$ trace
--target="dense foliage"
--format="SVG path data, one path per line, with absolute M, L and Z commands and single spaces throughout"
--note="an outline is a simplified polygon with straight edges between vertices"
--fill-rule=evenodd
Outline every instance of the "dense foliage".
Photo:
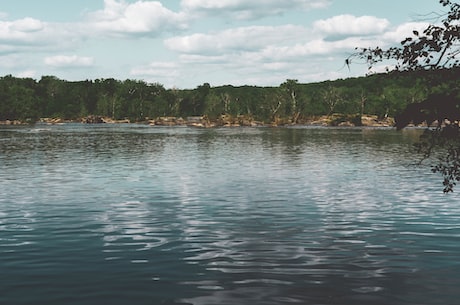
M 143 121 L 147 119 L 168 116 L 184 117 L 198 115 L 205 115 L 212 119 L 224 114 L 233 116 L 244 115 L 265 122 L 281 119 L 295 123 L 308 117 L 338 113 L 354 115 L 366 113 L 377 115 L 382 118 L 397 115 L 410 103 L 423 101 L 430 94 L 444 91 L 456 84 L 460 70 L 456 68 L 439 71 L 435 73 L 427 72 L 415 74 L 407 72 L 383 74 L 316 83 L 302 84 L 295 80 L 289 79 L 277 87 L 229 86 L 212 87 L 206 83 L 194 89 L 181 90 L 175 89 L 165 89 L 163 85 L 135 80 L 98 79 L 73 82 L 62 80 L 52 76 L 45 76 L 38 80 L 27 78 L 17 78 L 10 75 L 0 78 L 0 120 L 11 120 L 34 121 L 43 117 L 57 117 L 65 119 L 76 119 L 90 115 L 94 115 L 134 121 Z M 439 79 L 438 86 L 430 86 L 434 79 Z

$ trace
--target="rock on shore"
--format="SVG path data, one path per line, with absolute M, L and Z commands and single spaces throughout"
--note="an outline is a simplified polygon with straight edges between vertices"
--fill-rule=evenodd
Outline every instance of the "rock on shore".
M 335 114 L 327 116 L 309 117 L 305 117 L 298 120 L 294 123 L 288 118 L 277 118 L 272 122 L 267 123 L 255 120 L 253 117 L 246 115 L 233 116 L 226 114 L 215 118 L 211 119 L 205 115 L 203 116 L 190 116 L 185 118 L 168 116 L 152 119 L 146 118 L 145 121 L 136 123 L 144 123 L 153 126 L 183 126 L 209 128 L 216 127 L 234 127 L 281 126 L 291 126 L 295 125 L 304 126 L 324 126 L 353 127 L 357 126 L 372 127 L 393 127 L 395 123 L 394 119 L 389 117 L 381 119 L 374 115 L 363 115 L 363 116 Z M 75 120 L 65 120 L 61 118 L 41 118 L 38 122 L 53 125 L 57 124 L 72 123 L 97 124 L 112 123 L 132 123 L 129 119 L 118 120 L 106 117 L 95 115 L 91 115 Z M 7 120 L 5 121 L 0 121 L 0 125 L 11 125 L 28 124 L 18 120 Z

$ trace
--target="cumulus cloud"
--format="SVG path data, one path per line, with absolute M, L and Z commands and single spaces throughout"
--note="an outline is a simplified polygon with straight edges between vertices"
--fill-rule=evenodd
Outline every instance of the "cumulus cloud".
M 44 24 L 42 21 L 32 18 L 27 17 L 27 18 L 17 20 L 11 23 L 11 30 L 15 31 L 24 32 L 35 32 L 40 31 L 44 29 Z
M 92 66 L 94 61 L 92 57 L 82 57 L 74 55 L 55 55 L 57 56 L 52 56 L 44 58 L 44 63 L 49 66 L 55 68 L 69 68 L 88 67 Z
M 185 36 L 172 37 L 164 41 L 167 48 L 173 51 L 178 52 L 189 61 L 197 61 L 208 62 L 235 60 L 249 56 L 248 62 L 261 61 L 268 62 L 272 61 L 278 63 L 269 67 L 281 67 L 286 60 L 304 61 L 310 56 L 328 56 L 332 54 L 339 54 L 345 58 L 347 54 L 343 52 L 351 51 L 360 46 L 367 47 L 373 45 L 379 45 L 391 31 L 388 20 L 374 17 L 356 17 L 349 15 L 343 15 L 315 22 L 312 30 L 305 26 L 291 25 L 269 26 L 252 26 L 226 29 L 221 31 L 208 33 L 197 33 Z M 236 53 L 236 59 L 229 56 Z M 338 39 L 331 39 L 332 35 Z
M 389 43 L 398 43 L 404 39 L 404 38 L 413 36 L 413 31 L 416 30 L 420 32 L 421 33 L 424 29 L 428 27 L 428 23 L 424 22 L 408 22 L 410 23 L 405 23 L 400 25 L 395 28 L 388 31 L 383 35 L 384 40 L 388 42 Z
M 288 77 L 300 79 L 317 80 L 321 77 L 327 77 L 320 71 L 325 69 L 325 65 L 331 66 L 333 70 L 327 73 L 331 76 L 340 74 L 336 72 L 342 68 L 344 59 L 357 47 L 361 46 L 366 47 L 374 45 L 380 45 L 385 34 L 392 30 L 385 21 L 380 27 L 373 24 L 373 28 L 360 32 L 351 25 L 347 30 L 338 29 L 341 39 L 329 39 L 336 32 L 326 27 L 313 27 L 293 25 L 267 26 L 253 26 L 234 28 L 207 33 L 197 33 L 185 36 L 173 37 L 165 40 L 165 44 L 168 49 L 179 53 L 180 67 L 188 70 L 194 67 L 200 71 L 224 71 L 228 77 L 233 76 L 232 84 L 238 84 L 242 81 L 261 84 L 265 82 L 276 83 Z M 370 20 L 354 17 L 353 21 L 361 26 Z M 374 17 L 369 19 L 375 23 L 379 19 Z M 341 18 L 334 18 L 332 24 Z M 337 66 L 333 66 L 333 62 L 338 62 Z
M 29 18 L 25 18 L 13 21 L 0 21 L 0 43 L 4 44 L 8 44 L 12 42 L 29 42 L 36 41 L 34 38 L 36 33 L 45 30 L 45 24 L 37 19 Z
M 119 35 L 130 35 L 134 34 L 143 35 L 156 35 L 165 30 L 172 30 L 183 29 L 187 27 L 186 18 L 184 14 L 174 12 L 166 8 L 159 1 L 137 1 L 133 3 L 128 3 L 123 0 L 104 0 L 104 9 L 99 11 L 92 12 L 87 15 L 88 21 L 88 25 L 94 30 L 104 33 Z
M 248 19 L 255 19 L 272 15 L 279 15 L 291 10 L 296 10 L 298 9 L 307 10 L 326 7 L 330 4 L 330 0 L 287 0 L 283 1 L 275 0 L 260 0 L 256 1 L 238 0 L 221 0 L 217 1 L 213 0 L 182 0 L 181 4 L 184 10 L 189 12 L 201 14 L 216 14 L 229 15 L 233 18 L 241 20 Z
M 169 49 L 181 54 L 181 60 L 188 63 L 215 64 L 223 64 L 234 63 L 244 65 L 254 65 L 258 68 L 265 67 L 272 69 L 285 67 L 288 62 L 305 62 L 314 57 L 316 62 L 322 58 L 336 54 L 346 57 L 344 53 L 364 44 L 371 44 L 379 42 L 371 37 L 364 38 L 356 36 L 346 37 L 340 40 L 328 40 L 306 27 L 291 25 L 281 26 L 253 26 L 230 29 L 208 34 L 199 33 L 180 37 L 175 37 L 165 40 L 165 44 Z
M 141 78 L 150 82 L 159 82 L 166 86 L 170 87 L 174 87 L 179 79 L 184 76 L 184 70 L 180 70 L 183 68 L 178 62 L 166 62 L 155 61 L 143 66 L 134 67 L 130 71 L 130 75 L 136 78 Z
M 234 28 L 229 29 L 218 32 L 208 34 L 198 33 L 186 36 L 178 37 L 174 37 L 165 40 L 165 44 L 169 49 L 180 52 L 185 53 L 213 54 L 231 51 L 253 51 L 263 48 L 268 45 L 280 43 L 287 43 L 298 40 L 299 38 L 308 34 L 309 30 L 301 26 L 289 25 L 281 26 L 254 26 Z
M 294 45 L 271 45 L 258 52 L 258 56 L 265 61 L 274 61 L 305 62 L 312 60 L 316 62 L 320 62 L 331 56 L 339 56 L 346 57 L 346 52 L 354 49 L 354 48 L 363 44 L 362 39 L 357 37 L 351 37 L 346 39 L 335 41 L 329 41 L 321 39 L 314 39 L 306 42 L 298 43 Z M 374 43 L 377 41 L 372 41 L 366 40 L 366 43 Z
M 358 17 L 346 14 L 344 15 L 340 15 L 324 20 L 319 20 L 314 23 L 314 30 L 323 34 L 330 39 L 340 39 L 346 37 L 353 36 L 372 35 L 384 33 L 390 25 L 390 22 L 386 19 L 379 18 L 372 16 L 362 16 Z
M 85 38 L 81 31 L 80 33 L 78 24 L 56 23 L 50 23 L 28 17 L 26 18 L 9 21 L 0 21 L 0 55 L 32 52 L 37 53 L 43 51 L 70 49 L 75 49 L 75 46 Z

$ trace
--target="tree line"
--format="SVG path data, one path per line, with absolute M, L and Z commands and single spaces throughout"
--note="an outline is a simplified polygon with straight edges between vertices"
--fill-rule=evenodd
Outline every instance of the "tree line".
M 371 114 L 382 118 L 396 116 L 409 104 L 422 101 L 432 94 L 458 91 L 459 67 L 432 71 L 418 71 L 396 72 L 313 83 L 300 83 L 294 79 L 288 79 L 277 87 L 235 86 L 230 85 L 211 87 L 209 83 L 205 83 L 193 89 L 167 89 L 159 83 L 149 83 L 139 80 L 117 80 L 112 78 L 80 81 L 66 81 L 53 76 L 44 76 L 39 80 L 28 78 L 19 78 L 8 75 L 0 78 L 0 121 L 11 120 L 36 121 L 40 118 L 51 117 L 71 120 L 93 115 L 121 119 L 127 119 L 138 122 L 165 116 L 183 117 L 204 115 L 213 120 L 224 114 L 232 116 L 247 116 L 266 123 L 281 120 L 297 123 L 308 118 L 337 113 L 348 115 Z

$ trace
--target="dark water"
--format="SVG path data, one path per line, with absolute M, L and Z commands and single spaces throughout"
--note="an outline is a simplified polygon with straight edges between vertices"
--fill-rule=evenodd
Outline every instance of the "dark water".
M 88 126 L 82 125 L 38 126 L 0 129 L 0 304 L 359 304 L 458 304 L 460 295 L 460 201 L 456 195 L 443 196 L 440 177 L 430 173 L 429 168 L 412 166 L 418 159 L 411 154 L 411 143 L 417 139 L 417 131 L 341 129 L 216 129 L 158 128 L 132 125 Z

